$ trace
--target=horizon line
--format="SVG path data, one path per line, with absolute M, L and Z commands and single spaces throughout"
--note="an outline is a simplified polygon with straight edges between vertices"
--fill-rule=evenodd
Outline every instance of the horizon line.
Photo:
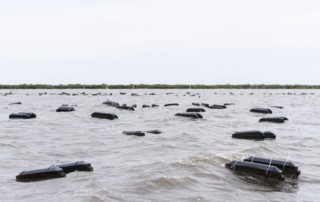
M 315 85 L 297 84 L 0 84 L 0 89 L 107 89 L 105 88 L 112 89 L 161 89 L 216 89 L 320 89 L 320 84 Z

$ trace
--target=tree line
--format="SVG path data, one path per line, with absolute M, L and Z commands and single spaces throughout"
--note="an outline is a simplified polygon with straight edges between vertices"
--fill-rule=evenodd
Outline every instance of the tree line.
M 105 88 L 112 89 L 190 89 L 188 88 L 195 89 L 320 89 L 320 85 L 287 85 L 271 84 L 273 85 L 258 84 L 254 85 L 250 84 L 234 85 L 230 84 L 208 85 L 197 84 L 193 85 L 183 84 L 126 84 L 128 85 L 116 84 L 111 85 L 105 84 L 62 84 L 58 85 L 38 84 L 26 84 L 10 85 L 0 84 L 0 89 L 107 89 Z

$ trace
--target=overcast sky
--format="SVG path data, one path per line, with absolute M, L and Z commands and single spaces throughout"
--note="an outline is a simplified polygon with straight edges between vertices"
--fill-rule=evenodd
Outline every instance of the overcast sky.
M 72 83 L 95 84 L 165 83 L 172 84 L 245 84 L 320 84 L 320 0 L 270 0 L 266 1 L 252 0 L 27 0 L 0 0 L 0 84 L 40 83 L 53 84 L 65 84 Z

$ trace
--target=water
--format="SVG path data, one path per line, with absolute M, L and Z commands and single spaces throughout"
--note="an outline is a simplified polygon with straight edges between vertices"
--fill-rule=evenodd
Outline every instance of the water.
M 80 90 L 0 90 L 0 201 L 185 201 L 267 201 L 320 201 L 320 177 L 320 138 L 319 134 L 320 124 L 319 108 L 320 98 L 320 90 L 141 90 Z M 238 175 L 225 168 L 224 164 L 235 159 L 242 159 L 253 155 L 284 160 L 288 157 L 298 165 L 302 173 L 298 180 L 288 179 L 284 182 L 274 184 L 247 176 Z M 69 174 L 64 178 L 28 183 L 15 182 L 15 176 L 22 171 L 39 168 L 45 168 L 53 164 L 73 162 L 83 160 L 91 163 L 94 168 L 94 172 L 75 172 Z M 173 116 L 178 112 L 183 112 L 190 107 L 192 102 L 205 102 L 211 104 L 236 103 L 223 110 L 209 109 L 203 114 L 205 119 L 197 120 Z M 245 130 L 272 130 L 278 137 L 274 140 L 255 141 L 231 139 L 232 132 Z M 267 116 L 248 112 L 253 107 L 269 107 L 274 105 L 283 105 L 284 109 L 271 108 L 274 116 L 286 116 L 290 120 L 284 124 L 258 123 L 260 117 Z M 108 99 L 127 105 L 137 104 L 138 108 L 134 112 L 117 109 L 101 104 Z M 116 113 L 120 119 L 111 121 L 91 118 L 90 114 L 94 111 Z M 148 134 L 144 137 L 130 136 L 121 133 L 126 130 L 148 130 L 159 129 L 163 134 Z M 8 120 L 9 113 L 32 112 L 37 113 L 37 118 L 28 120 Z M 75 105 L 76 112 L 58 113 L 54 111 L 63 104 Z M 102 92 L 97 96 L 88 95 L 70 96 L 57 94 L 62 92 L 79 93 L 84 91 L 89 94 Z M 142 104 L 159 104 L 160 108 L 141 108 Z M 164 103 L 178 102 L 180 106 L 163 107 Z M 23 105 L 8 105 L 9 103 L 21 101 Z M 129 96 L 132 92 L 140 94 L 142 96 Z M 144 95 L 153 92 L 158 95 Z M 2 96 L 11 91 L 12 95 Z M 43 91 L 48 93 L 40 96 Z M 104 95 L 108 92 L 114 95 Z M 127 91 L 126 95 L 119 94 Z M 174 94 L 167 95 L 168 91 Z M 201 95 L 190 96 L 196 93 Z M 187 91 L 192 93 L 186 95 Z

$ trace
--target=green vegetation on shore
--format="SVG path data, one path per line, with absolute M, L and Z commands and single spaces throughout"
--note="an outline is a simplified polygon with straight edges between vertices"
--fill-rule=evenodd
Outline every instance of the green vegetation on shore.
M 105 88 L 114 89 L 133 89 L 131 88 L 138 89 L 190 89 L 188 88 L 197 89 L 320 89 L 320 85 L 266 85 L 262 84 L 252 85 L 249 84 L 239 85 L 224 84 L 218 85 L 206 85 L 198 84 L 194 85 L 180 84 L 171 85 L 167 84 L 139 84 L 119 85 L 97 84 L 90 85 L 74 84 L 58 85 L 36 84 L 28 84 L 10 85 L 6 85 L 0 84 L 0 89 L 107 89 Z

